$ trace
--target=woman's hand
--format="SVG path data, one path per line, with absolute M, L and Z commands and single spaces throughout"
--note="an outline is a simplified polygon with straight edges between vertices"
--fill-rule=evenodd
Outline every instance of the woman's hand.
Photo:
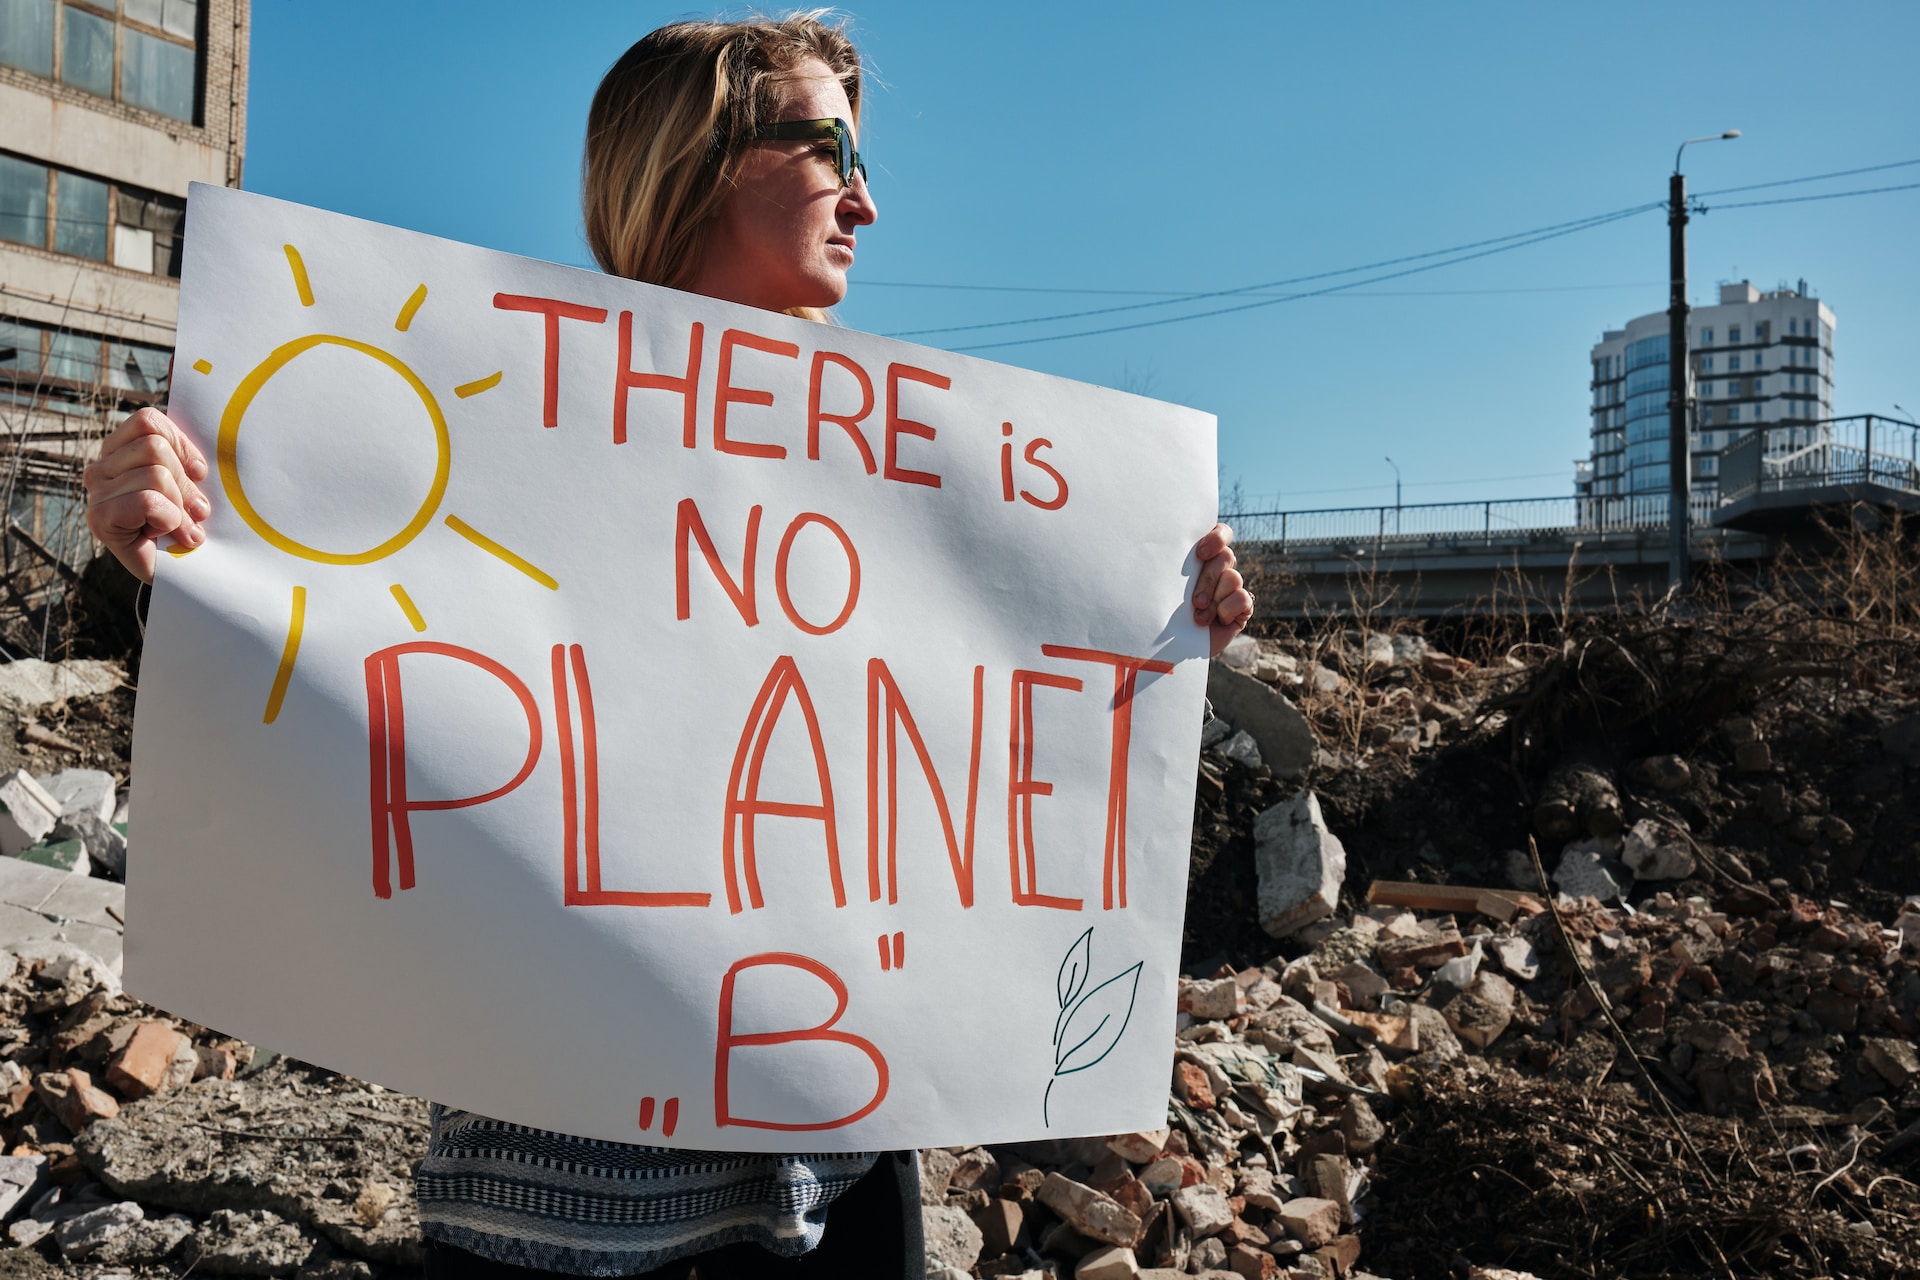
M 211 505 L 198 483 L 210 474 L 206 458 L 180 428 L 156 408 L 142 408 L 129 417 L 104 441 L 99 458 L 85 469 L 83 481 L 89 496 L 87 523 L 92 533 L 127 569 L 144 582 L 152 582 L 157 551 L 163 538 L 190 549 L 203 543 L 206 536 L 201 523 L 210 515 Z
M 1241 574 L 1235 568 L 1235 556 L 1231 549 L 1232 529 L 1220 522 L 1195 545 L 1194 553 L 1202 568 L 1193 598 L 1195 623 L 1210 627 L 1212 655 L 1217 656 L 1249 623 L 1253 615 L 1253 597 L 1245 588 Z

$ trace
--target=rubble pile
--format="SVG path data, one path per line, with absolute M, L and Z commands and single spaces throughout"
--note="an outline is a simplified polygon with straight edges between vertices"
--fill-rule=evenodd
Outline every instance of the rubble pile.
M 1920 1264 L 1920 896 L 1920 644 L 1903 632 L 1834 626 L 1763 599 L 1740 613 L 1574 619 L 1548 637 L 1446 637 L 1380 635 L 1359 627 L 1238 641 L 1210 670 L 1165 1128 L 1150 1132 L 921 1153 L 930 1275 L 959 1278 L 1300 1277 L 1906 1276 Z M 0 1212 L 20 1260 L 68 1274 L 407 1276 L 420 1262 L 410 1168 L 425 1146 L 424 1103 L 267 1055 L 125 1000 L 109 967 L 54 938 L 35 939 L 0 986 Z M 63 807 L 51 768 L 0 778 L 34 802 L 33 783 Z M 87 724 L 84 696 L 67 698 L 59 725 Z
M 420 1247 L 409 1182 L 426 1130 L 425 1103 L 287 1061 L 158 1012 L 124 996 L 114 973 L 89 951 L 59 940 L 33 940 L 0 952 L 0 1210 L 9 1245 L 108 1272 L 148 1267 L 215 1275 L 370 1277 L 372 1263 L 418 1264 Z

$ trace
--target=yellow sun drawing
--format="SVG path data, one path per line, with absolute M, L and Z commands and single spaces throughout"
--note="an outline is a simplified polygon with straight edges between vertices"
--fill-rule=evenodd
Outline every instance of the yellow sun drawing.
M 432 522 L 444 498 L 451 467 L 451 443 L 446 418 L 434 394 L 413 370 L 396 356 L 367 342 L 329 334 L 309 334 L 278 346 L 239 382 L 220 418 L 216 447 L 222 489 L 238 516 L 269 545 L 296 558 L 329 565 L 365 565 L 387 558 L 407 546 Z M 294 540 L 268 521 L 248 498 L 238 468 L 239 436 L 247 410 L 270 380 L 305 353 L 324 347 L 338 347 L 364 355 L 398 374 L 422 403 L 433 429 L 436 453 L 433 478 L 422 502 L 398 531 L 370 548 L 343 551 L 323 549 Z M 304 627 L 307 588 L 297 585 L 292 588 L 290 619 L 284 648 L 264 713 L 264 724 L 275 722 L 289 686 Z M 559 588 L 553 577 L 449 512 L 442 522 L 460 536 L 551 591 Z M 315 298 L 304 261 L 294 244 L 283 246 L 302 307 L 313 306 Z M 425 632 L 427 623 L 402 585 L 394 582 L 388 590 L 414 630 Z M 395 330 L 406 332 L 429 294 L 424 282 L 413 291 L 395 319 Z M 454 395 L 464 400 L 498 386 L 503 372 L 497 372 L 453 388 Z M 208 376 L 214 367 L 203 358 L 191 365 L 195 372 Z M 185 554 L 185 548 L 168 548 L 175 555 Z

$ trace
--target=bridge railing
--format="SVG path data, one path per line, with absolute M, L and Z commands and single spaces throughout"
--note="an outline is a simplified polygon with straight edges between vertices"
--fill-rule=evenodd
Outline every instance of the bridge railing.
M 1869 483 L 1910 492 L 1920 492 L 1920 431 L 1914 424 L 1876 415 L 1856 415 L 1808 425 L 1759 427 L 1742 436 L 1721 455 L 1720 491 L 1724 501 L 1733 502 L 1757 493 Z
M 1664 494 L 1634 497 L 1556 497 L 1280 511 L 1226 513 L 1223 517 L 1234 526 L 1236 541 L 1304 545 L 1353 545 L 1394 543 L 1456 546 L 1521 541 L 1543 536 L 1626 532 L 1666 527 L 1669 502 Z M 1717 500 L 1710 493 L 1693 496 L 1692 519 L 1705 524 Z

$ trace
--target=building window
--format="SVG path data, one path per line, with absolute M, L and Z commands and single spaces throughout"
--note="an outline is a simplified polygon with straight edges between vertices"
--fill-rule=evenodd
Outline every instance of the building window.
M 177 278 L 180 272 L 185 203 L 180 200 L 0 153 L 0 238 L 133 270 Z
M 1706 382 L 1701 384 L 1700 393 L 1702 397 L 1709 398 L 1713 396 L 1715 384 L 1712 382 Z
M 1704 370 L 1710 372 L 1714 370 L 1714 357 L 1708 356 L 1704 358 L 1703 366 Z
M 1739 405 L 1734 405 L 1727 408 L 1727 421 L 1731 423 L 1738 423 L 1741 419 L 1741 409 Z
M 1710 327 L 1702 329 L 1702 341 L 1703 345 L 1711 345 L 1714 341 L 1714 329 Z
M 1741 330 L 1739 326 L 1730 326 L 1728 332 L 1728 340 L 1730 343 L 1737 344 L 1741 341 Z
M 125 102 L 189 123 L 197 118 L 197 44 L 200 0 L 0 0 L 0 62 L 95 94 Z
M 1741 367 L 1741 358 L 1737 355 L 1730 355 L 1728 361 L 1728 369 L 1731 371 L 1738 371 Z
M 12 384 L 16 393 L 37 391 L 62 398 L 49 401 L 48 408 L 75 410 L 70 397 L 106 391 L 112 401 L 155 402 L 164 397 L 172 352 L 163 347 L 105 338 L 99 335 L 50 328 L 0 317 L 0 388 Z

